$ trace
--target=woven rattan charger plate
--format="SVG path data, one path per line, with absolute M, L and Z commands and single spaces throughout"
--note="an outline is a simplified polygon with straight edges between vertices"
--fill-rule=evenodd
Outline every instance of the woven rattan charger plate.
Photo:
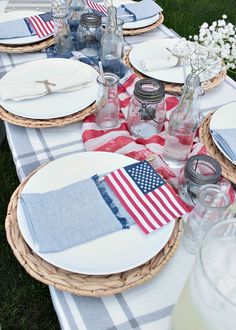
M 201 142 L 204 144 L 209 154 L 219 162 L 222 168 L 222 176 L 223 176 L 227 179 L 235 184 L 236 184 L 236 166 L 231 163 L 221 152 L 217 147 L 214 142 L 211 135 L 209 127 L 211 118 L 213 114 L 214 113 L 209 113 L 203 121 L 200 127 L 199 134 Z
M 42 50 L 54 44 L 54 38 L 53 36 L 41 41 L 30 44 L 18 45 L 8 45 L 0 44 L 0 52 L 4 52 L 14 54 L 21 54 L 26 53 L 37 52 Z
M 217 86 L 218 85 L 225 79 L 227 71 L 225 67 L 223 67 L 221 71 L 214 77 L 213 78 L 208 80 L 201 83 L 201 86 L 205 92 Z M 181 94 L 182 90 L 183 84 L 177 84 L 166 82 L 164 82 L 165 86 L 165 91 L 169 93 L 177 94 Z M 138 70 L 133 67 L 129 59 L 129 52 L 131 51 L 127 51 L 123 59 L 124 64 L 131 68 L 136 74 L 139 78 L 149 78 L 138 71 Z
M 93 104 L 80 111 L 70 115 L 63 117 L 56 118 L 50 119 L 31 119 L 18 116 L 11 113 L 6 110 L 2 107 L 0 105 L 0 119 L 1 119 L 15 125 L 32 128 L 39 128 L 60 127 L 68 125 L 76 122 L 81 121 L 87 117 L 88 116 L 94 113 L 96 109 L 95 103 L 93 103 Z
M 158 20 L 152 24 L 145 27 L 133 29 L 123 29 L 123 35 L 125 36 L 129 36 L 136 35 L 151 31 L 152 30 L 159 26 L 159 25 L 163 23 L 164 19 L 164 15 L 161 13 L 160 12 Z
M 18 200 L 22 190 L 29 179 L 37 170 L 36 170 L 20 184 L 13 194 L 9 203 L 5 225 L 7 239 L 12 249 L 14 254 L 20 263 L 32 277 L 45 284 L 53 286 L 59 290 L 67 291 L 73 294 L 96 297 L 115 294 L 144 283 L 149 280 L 160 271 L 161 268 L 166 264 L 176 251 L 179 242 L 182 229 L 182 220 L 178 219 L 176 223 L 170 239 L 159 253 L 147 262 L 137 267 L 124 272 L 108 275 L 101 276 L 93 275 L 84 275 L 67 271 L 52 265 L 45 261 L 31 250 L 24 240 L 19 228 L 17 218 L 17 210 Z

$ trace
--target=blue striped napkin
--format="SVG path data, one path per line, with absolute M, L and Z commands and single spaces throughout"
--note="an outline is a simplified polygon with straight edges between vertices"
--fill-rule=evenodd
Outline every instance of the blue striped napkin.
M 28 23 L 26 19 L 22 18 L 23 19 L 19 19 L 5 22 L 0 23 L 0 40 L 3 39 L 8 39 L 25 37 L 29 37 L 35 35 L 36 35 L 36 33 L 29 23 Z
M 60 189 L 40 194 L 41 193 L 21 194 L 21 202 L 31 234 L 35 243 L 35 251 L 43 253 L 58 252 L 80 244 L 82 244 L 100 237 L 129 227 L 134 221 L 124 209 L 115 195 L 105 182 L 99 182 L 98 175 L 94 177 L 69 185 Z
M 122 4 L 117 10 L 117 16 L 123 20 L 125 22 L 137 21 L 139 20 L 146 19 L 152 17 L 156 15 L 162 11 L 162 9 L 155 1 L 151 0 L 142 0 L 139 2 L 134 3 Z
M 214 139 L 218 144 L 220 147 L 231 160 L 233 163 L 234 164 L 236 165 L 236 128 L 232 128 L 228 129 L 217 129 L 211 130 L 212 135 Z

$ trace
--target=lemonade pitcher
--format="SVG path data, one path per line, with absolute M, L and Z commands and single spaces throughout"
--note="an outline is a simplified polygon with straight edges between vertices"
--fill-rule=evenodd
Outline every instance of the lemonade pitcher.
M 236 329 L 236 218 L 223 221 L 217 224 L 209 231 L 204 240 L 200 250 L 193 269 L 174 308 L 172 316 L 170 330 L 232 330 Z

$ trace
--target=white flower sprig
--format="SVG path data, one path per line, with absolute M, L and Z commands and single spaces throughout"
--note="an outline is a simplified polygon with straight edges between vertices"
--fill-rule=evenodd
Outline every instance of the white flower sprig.
M 205 46 L 212 55 L 219 58 L 225 63 L 227 69 L 235 73 L 236 65 L 236 27 L 231 23 L 226 23 L 227 16 L 223 14 L 222 19 L 215 21 L 210 25 L 206 22 L 202 24 L 199 30 L 199 35 L 190 36 L 189 38 L 194 41 L 201 45 Z
M 171 53 L 179 59 L 178 64 L 182 64 L 184 69 L 185 65 L 191 66 L 191 74 L 194 76 L 201 76 L 201 80 L 207 80 L 209 76 L 215 70 L 220 71 L 222 66 L 222 61 L 217 55 L 212 53 L 208 47 L 201 45 L 196 41 L 190 41 L 183 38 L 174 46 Z

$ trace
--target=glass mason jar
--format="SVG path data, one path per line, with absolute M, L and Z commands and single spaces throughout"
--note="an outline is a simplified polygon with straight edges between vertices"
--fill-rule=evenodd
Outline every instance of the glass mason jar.
M 230 220 L 222 221 L 214 226 L 207 234 L 202 244 L 193 269 L 173 310 L 170 330 L 235 330 L 236 300 L 236 290 L 235 286 L 236 272 L 236 218 Z
M 54 40 L 55 44 L 54 48 L 56 54 L 61 54 L 69 52 L 73 50 L 73 46 L 71 34 L 68 21 L 68 10 L 67 1 L 65 0 L 52 0 L 51 6 L 51 10 L 54 22 Z
M 197 203 L 189 215 L 186 222 L 184 227 L 183 244 L 188 251 L 192 253 L 197 253 L 198 250 L 207 231 L 215 224 L 221 220 L 225 219 L 227 215 L 226 211 L 230 203 L 228 194 L 220 186 L 213 184 L 208 184 L 200 188 L 198 195 L 198 199 Z
M 133 95 L 131 99 L 128 111 L 128 115 L 127 120 L 129 130 L 132 135 L 136 137 L 149 137 L 160 132 L 163 126 L 165 119 L 166 113 L 165 100 L 165 96 L 164 83 L 155 79 L 150 78 L 148 79 L 142 79 L 136 82 Z
M 200 85 L 200 81 L 199 76 L 188 75 L 186 79 L 183 92 L 179 102 L 177 106 L 173 111 L 170 116 L 168 128 L 163 153 L 163 157 L 166 163 L 172 168 L 180 168 L 184 165 L 191 150 L 194 138 L 198 127 L 199 121 L 199 114 L 200 106 L 199 101 Z
M 97 60 L 101 57 L 100 56 L 101 40 L 103 32 L 101 23 L 101 16 L 91 13 L 85 13 L 81 15 L 81 17 L 80 24 L 77 31 L 76 49 L 83 52 L 84 55 L 94 59 Z
M 180 177 L 179 188 L 179 193 L 181 197 L 188 205 L 192 206 L 196 204 L 197 200 L 197 196 L 200 188 L 207 184 L 217 184 L 221 178 L 221 174 L 222 170 L 220 165 L 217 160 L 216 160 L 210 156 L 206 155 L 194 155 L 188 159 L 186 164 L 184 168 L 184 177 Z
M 98 95 L 96 101 L 96 121 L 97 125 L 104 129 L 109 129 L 118 126 L 119 122 L 119 109 L 120 111 L 119 102 L 117 88 L 117 84 L 119 80 L 117 76 L 111 73 L 106 72 L 103 77 L 102 75 L 98 76 L 97 80 L 99 87 Z

